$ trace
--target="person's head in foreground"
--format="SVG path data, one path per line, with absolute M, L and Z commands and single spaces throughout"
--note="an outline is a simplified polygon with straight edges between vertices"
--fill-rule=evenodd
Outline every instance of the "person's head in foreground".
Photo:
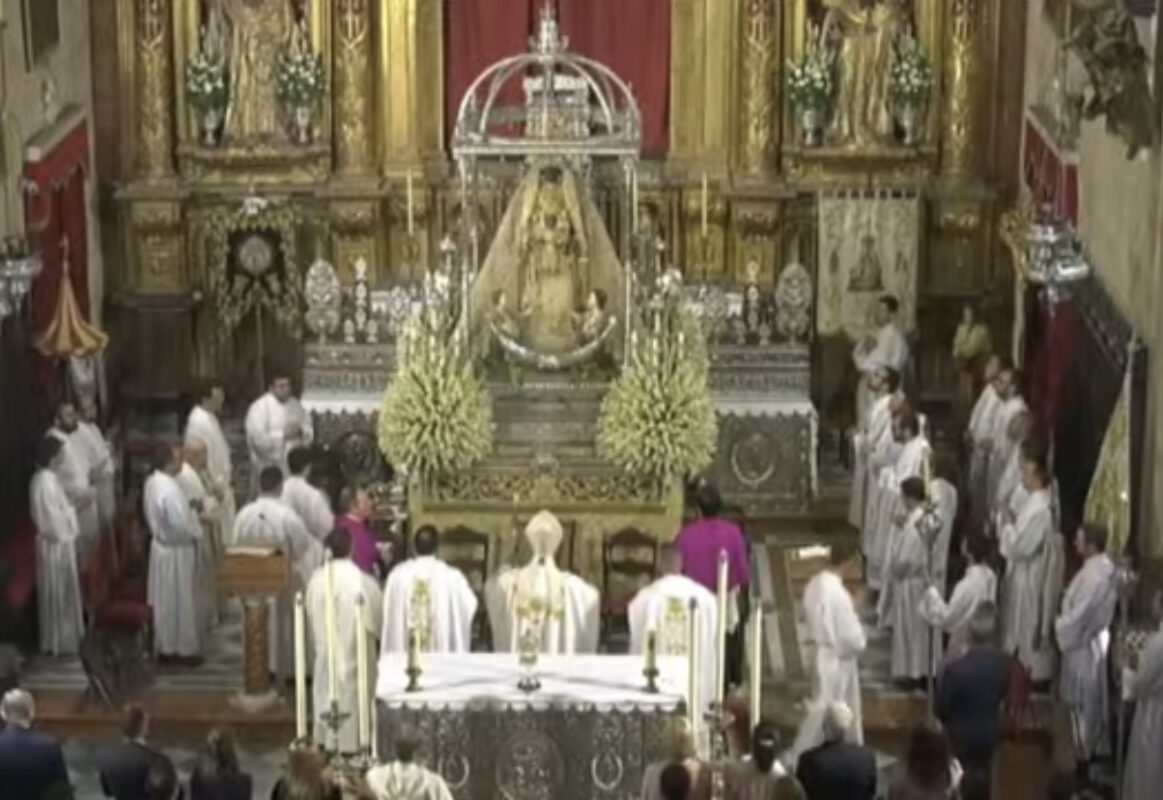
M 689 800 L 692 782 L 689 772 L 682 762 L 671 763 L 664 767 L 660 774 L 659 781 L 660 792 L 663 800 Z
M 31 727 L 35 716 L 35 704 L 31 694 L 22 689 L 12 689 L 5 693 L 0 703 L 0 718 L 6 726 L 27 729 Z
M 765 720 L 760 722 L 753 728 L 751 746 L 751 761 L 758 771 L 765 773 L 770 772 L 776 763 L 779 751 L 779 734 L 774 724 Z
M 841 742 L 850 740 L 854 723 L 854 714 L 846 703 L 837 701 L 829 704 L 825 710 L 823 722 L 823 733 L 826 742 Z
M 939 791 L 949 789 L 952 779 L 952 751 L 946 735 L 936 725 L 926 724 L 917 727 L 911 735 L 905 758 L 905 764 L 909 780 L 920 789 L 927 791 Z

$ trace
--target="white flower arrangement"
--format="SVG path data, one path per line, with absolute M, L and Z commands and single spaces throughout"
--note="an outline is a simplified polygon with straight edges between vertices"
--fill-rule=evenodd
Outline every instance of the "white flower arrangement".
M 796 109 L 825 111 L 832 102 L 833 88 L 832 64 L 825 50 L 813 43 L 800 62 L 789 61 L 786 66 L 786 76 L 785 83 L 789 100 Z
M 228 94 L 226 79 L 222 64 L 203 51 L 199 51 L 187 62 L 185 74 L 186 91 L 188 102 L 200 114 L 222 110 L 227 106 Z
M 889 79 L 889 92 L 892 102 L 898 106 L 919 107 L 925 103 L 931 91 L 934 81 L 933 67 L 923 49 L 915 37 L 908 36 L 901 39 L 897 47 Z
M 279 97 L 289 108 L 312 107 L 324 93 L 325 83 L 325 73 L 322 55 L 307 49 L 292 48 L 280 55 L 277 73 L 277 80 Z

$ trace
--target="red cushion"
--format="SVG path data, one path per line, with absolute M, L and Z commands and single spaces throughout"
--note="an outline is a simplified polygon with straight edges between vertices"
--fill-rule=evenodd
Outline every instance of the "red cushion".
M 119 601 L 112 601 L 105 604 L 96 611 L 95 622 L 100 627 L 109 627 L 139 629 L 148 625 L 152 620 L 152 613 L 149 607 L 141 604 Z
M 4 600 L 6 607 L 19 613 L 29 602 L 36 586 L 36 560 L 35 527 L 30 519 L 24 519 L 4 540 L 0 548 L 0 560 L 12 570 L 11 578 L 7 585 Z
M 132 578 L 121 581 L 118 585 L 114 587 L 111 593 L 111 596 L 114 600 L 142 604 L 147 604 L 147 589 L 145 580 L 140 578 Z

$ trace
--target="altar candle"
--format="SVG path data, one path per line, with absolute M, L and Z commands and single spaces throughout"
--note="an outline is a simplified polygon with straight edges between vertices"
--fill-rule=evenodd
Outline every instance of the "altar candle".
M 726 678 L 725 650 L 728 619 L 728 558 L 725 550 L 720 550 L 718 562 L 717 589 L 717 611 L 714 696 L 716 707 L 721 706 Z
M 704 240 L 708 234 L 708 198 L 709 194 L 708 187 L 708 179 L 705 170 L 702 175 L 701 194 L 701 233 Z
M 361 753 L 368 744 L 370 723 L 369 717 L 370 699 L 368 695 L 368 656 L 365 601 L 361 594 L 357 598 L 356 607 L 357 665 L 358 713 L 357 748 Z
M 632 235 L 637 235 L 639 224 L 639 191 L 638 180 L 636 172 L 631 172 L 631 229 Z
M 648 632 L 645 657 L 645 671 L 652 671 L 657 669 L 657 635 L 656 630 L 652 629 Z
M 761 718 L 762 702 L 763 626 L 763 617 L 762 604 L 758 603 L 753 613 L 752 635 L 751 673 L 749 682 L 750 694 L 750 719 L 753 726 L 758 723 Z
M 307 672 L 305 638 L 305 621 L 304 594 L 300 592 L 295 595 L 294 624 L 294 649 L 296 734 L 297 739 L 305 739 L 308 735 L 308 724 L 306 678 Z
M 412 172 L 409 170 L 406 175 L 406 194 L 407 216 L 407 231 L 409 236 L 414 235 L 414 210 L 413 179 Z
M 699 683 L 699 667 L 700 661 L 697 616 L 697 601 L 692 597 L 688 602 L 688 629 L 687 636 L 688 668 L 688 682 L 687 693 L 691 728 L 692 732 L 697 732 L 700 728 L 700 699 L 698 695 Z
M 930 491 L 931 477 L 930 456 L 928 451 L 926 450 L 923 456 L 922 465 L 922 476 L 925 498 L 929 500 L 931 496 Z
M 333 565 L 330 553 L 326 557 L 326 591 L 325 618 L 326 652 L 328 663 L 328 696 L 329 702 L 332 706 L 337 702 L 338 692 L 336 626 Z

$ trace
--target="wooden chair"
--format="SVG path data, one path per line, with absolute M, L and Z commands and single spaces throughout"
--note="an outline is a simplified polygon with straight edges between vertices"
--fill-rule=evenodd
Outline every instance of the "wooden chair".
M 484 587 L 489 575 L 490 553 L 490 539 L 488 535 L 464 526 L 458 526 L 443 532 L 440 542 L 446 563 L 460 570 L 465 575 L 478 598 L 478 607 L 472 623 L 472 636 L 474 643 L 480 642 L 487 650 L 492 650 L 491 633 L 484 602 Z
M 602 572 L 603 578 L 601 612 L 601 625 L 604 642 L 610 632 L 629 632 L 628 607 L 637 591 L 652 580 L 657 570 L 658 544 L 654 538 L 636 529 L 626 528 L 605 538 L 602 545 Z
M 112 534 L 103 535 L 91 553 L 82 571 L 82 592 L 89 633 L 108 644 L 106 655 L 109 660 L 107 667 L 112 673 L 114 686 L 123 686 L 143 676 L 129 674 L 132 669 L 141 669 L 152 661 L 153 645 L 152 609 L 148 603 L 144 588 L 122 583 L 117 573 L 116 543 Z M 131 641 L 123 652 L 112 643 L 127 638 Z

